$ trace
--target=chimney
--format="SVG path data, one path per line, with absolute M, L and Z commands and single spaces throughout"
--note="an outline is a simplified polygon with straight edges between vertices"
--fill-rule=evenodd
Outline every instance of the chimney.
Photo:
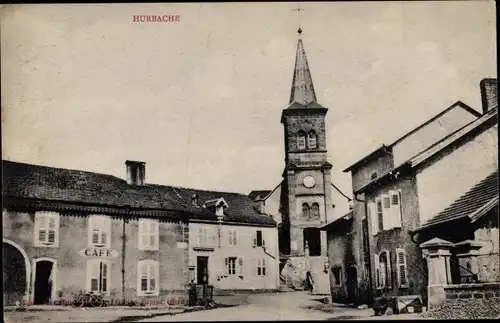
M 480 87 L 481 95 L 483 110 L 483 114 L 486 114 L 490 110 L 498 105 L 497 96 L 497 79 L 488 78 L 484 79 L 480 82 Z
M 127 184 L 132 185 L 141 186 L 145 185 L 145 162 L 128 160 L 124 163 L 126 164 L 127 180 Z

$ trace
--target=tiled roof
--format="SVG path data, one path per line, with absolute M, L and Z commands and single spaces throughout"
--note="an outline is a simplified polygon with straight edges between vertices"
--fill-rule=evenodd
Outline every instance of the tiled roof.
M 341 222 L 346 221 L 352 220 L 354 215 L 354 212 L 351 210 L 346 214 L 338 218 L 333 221 L 328 223 L 321 227 L 320 228 L 321 230 L 328 231 L 333 231 Z
M 487 129 L 497 124 L 498 110 L 495 108 L 490 110 L 484 115 L 438 141 L 426 149 L 420 152 L 409 159 L 389 170 L 375 179 L 374 179 L 355 191 L 355 193 L 361 193 L 367 190 L 375 184 L 387 179 L 389 177 L 406 167 L 413 168 L 421 164 L 445 149 L 453 147 L 457 141 L 472 135 L 476 136 L 478 131 L 481 129 Z
M 388 145 L 382 144 L 382 146 L 373 151 L 350 166 L 346 168 L 343 172 L 348 172 L 352 170 L 369 161 L 379 157 L 383 153 L 392 152 L 392 148 L 398 143 L 402 141 L 409 136 L 414 133 L 418 131 L 445 114 L 451 110 L 458 107 L 463 109 L 479 119 L 481 114 L 464 103 L 459 100 L 452 105 L 413 129 L 397 139 L 392 143 Z
M 497 205 L 498 203 L 498 194 L 499 190 L 498 181 L 498 171 L 496 171 L 477 184 L 471 189 L 434 217 L 421 226 L 424 228 L 463 217 L 472 216 L 478 211 L 488 205 L 492 201 L 496 200 Z
M 125 180 L 110 175 L 21 163 L 2 160 L 3 178 L 2 195 L 6 197 L 15 197 L 83 204 L 98 206 L 119 207 L 126 207 L 138 210 L 166 210 L 183 211 L 193 215 L 189 217 L 204 220 L 217 221 L 216 215 L 203 207 L 196 207 L 191 202 L 193 195 L 197 194 L 200 205 L 205 201 L 222 198 L 228 203 L 229 207 L 224 210 L 224 221 L 254 224 L 275 225 L 275 223 L 270 217 L 259 214 L 253 207 L 253 203 L 247 195 L 236 193 L 211 191 L 152 184 L 137 186 L 127 184 Z
M 255 191 L 251 191 L 248 196 L 251 200 L 255 200 L 258 199 L 260 200 L 264 198 L 271 193 L 271 190 L 253 190 Z

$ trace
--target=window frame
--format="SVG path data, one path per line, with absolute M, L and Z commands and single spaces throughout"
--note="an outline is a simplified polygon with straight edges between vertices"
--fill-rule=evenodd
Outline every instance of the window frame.
M 392 279 L 391 258 L 389 250 L 384 249 L 379 253 L 379 257 L 380 275 L 381 275 L 380 282 L 380 288 L 385 289 L 392 289 L 393 286 Z M 383 262 L 381 260 L 383 256 L 385 258 L 385 266 L 386 267 L 382 268 L 382 264 Z M 384 277 L 384 279 L 381 278 Z
M 267 276 L 267 267 L 266 262 L 264 258 L 261 258 L 256 260 L 257 262 L 257 276 Z
M 306 145 L 307 137 L 306 139 L 307 135 L 306 132 L 302 130 L 299 130 L 297 133 L 296 137 L 297 139 L 297 149 L 300 150 L 304 150 L 308 147 Z
M 307 202 L 303 202 L 302 205 L 302 216 L 305 218 L 310 218 L 311 216 L 311 209 L 308 203 Z M 307 211 L 307 215 L 306 213 L 305 211 Z
M 226 257 L 225 260 L 225 271 L 227 276 L 233 276 L 237 275 L 237 265 L 238 257 Z
M 196 245 L 199 246 L 208 246 L 209 244 L 209 234 L 208 229 L 209 228 L 200 226 L 197 231 L 196 234 Z
M 111 242 L 111 219 L 109 216 L 96 214 L 91 214 L 93 215 L 89 215 L 88 222 L 88 247 L 93 248 L 110 248 Z M 106 239 L 105 243 L 93 243 L 94 230 L 93 226 L 97 219 L 99 219 L 103 221 L 102 225 L 97 227 L 99 228 L 98 233 L 98 239 L 102 239 L 103 233 L 106 233 Z
M 107 296 L 111 295 L 110 294 L 111 287 L 111 262 L 106 259 L 95 258 L 93 259 L 87 259 L 87 274 L 86 279 L 87 279 L 86 283 L 87 291 L 90 292 L 92 291 L 92 280 L 97 278 L 93 275 L 93 266 L 98 265 L 98 275 L 97 277 L 98 283 L 98 287 L 97 292 L 101 293 Z M 101 275 L 102 273 L 102 269 L 100 266 L 101 263 L 106 266 L 106 291 L 101 291 L 103 278 Z
M 319 218 L 320 216 L 320 207 L 318 202 L 313 202 L 310 209 L 310 217 L 313 218 Z M 315 215 L 314 209 L 316 208 L 317 213 Z
M 159 296 L 160 285 L 159 281 L 160 277 L 160 268 L 159 261 L 152 259 L 142 259 L 137 262 L 137 296 Z M 147 283 L 146 281 L 147 290 L 143 291 L 142 288 L 142 280 L 144 276 L 146 277 Z M 151 285 L 151 280 L 154 279 L 155 288 L 154 290 L 150 289 Z M 146 266 L 146 274 L 147 275 L 143 275 L 142 268 L 144 266 Z M 153 267 L 154 269 L 154 277 L 150 276 Z
M 265 241 L 264 237 L 263 232 L 262 230 L 255 230 L 254 237 L 253 246 L 256 247 L 265 247 Z M 259 240 L 259 232 L 260 234 L 260 241 Z M 260 243 L 259 245 L 259 241 Z
M 60 215 L 58 212 L 48 211 L 36 211 L 34 218 L 34 247 L 42 247 L 55 248 L 59 247 L 60 220 Z M 50 232 L 50 223 L 53 219 L 54 227 L 54 242 L 49 242 Z M 41 241 L 39 233 L 43 230 L 45 233 L 45 241 Z M 41 226 L 42 217 L 44 220 L 46 226 L 42 227 Z
M 159 220 L 155 219 L 145 218 L 140 218 L 138 224 L 138 233 L 139 231 L 138 240 L 138 250 L 155 251 L 159 251 Z M 154 234 L 154 243 L 145 244 L 143 240 L 144 236 L 148 236 L 148 242 L 149 241 Z
M 231 247 L 238 246 L 238 237 L 237 230 L 235 229 L 230 229 L 226 232 L 228 232 L 228 246 L 233 246 Z
M 317 141 L 317 136 L 316 131 L 311 129 L 307 133 L 307 148 L 310 149 L 317 149 L 318 146 Z M 310 143 L 314 143 L 314 147 L 312 144 Z

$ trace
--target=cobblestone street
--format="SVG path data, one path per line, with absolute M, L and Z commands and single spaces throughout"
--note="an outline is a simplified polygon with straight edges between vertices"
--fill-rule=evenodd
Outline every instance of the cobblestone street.
M 396 315 L 374 317 L 372 308 L 364 309 L 358 309 L 339 304 L 324 304 L 319 301 L 321 297 L 311 295 L 307 292 L 290 292 L 286 293 L 250 294 L 241 294 L 215 297 L 216 302 L 224 307 L 183 313 L 181 309 L 169 309 L 165 308 L 149 309 L 140 309 L 124 307 L 91 308 L 45 307 L 38 310 L 30 309 L 26 311 L 12 311 L 4 313 L 4 321 L 10 323 L 33 322 L 65 322 L 69 321 L 76 322 L 104 322 L 129 321 L 149 322 L 172 321 L 234 321 L 265 320 L 269 321 L 288 320 L 354 320 L 421 319 L 419 314 Z

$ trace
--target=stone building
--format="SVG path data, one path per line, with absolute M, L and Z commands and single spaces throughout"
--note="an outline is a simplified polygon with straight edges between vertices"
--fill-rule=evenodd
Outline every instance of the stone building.
M 284 128 L 285 168 L 282 175 L 284 180 L 265 196 L 259 191 L 252 191 L 256 207 L 273 217 L 279 224 L 279 248 L 281 256 L 280 270 L 282 283 L 297 289 L 303 288 L 307 277 L 314 293 L 329 293 L 329 279 L 327 259 L 326 233 L 320 230 L 321 226 L 348 211 L 348 198 L 330 182 L 332 165 L 327 161 L 327 150 L 325 117 L 328 109 L 318 103 L 302 39 L 300 28 L 291 92 L 288 107 L 282 111 L 281 122 Z
M 277 232 L 274 220 L 255 211 L 251 200 L 242 194 L 193 190 L 145 183 L 145 162 L 126 161 L 127 180 L 108 175 L 13 162 L 3 160 L 3 204 L 4 304 L 11 304 L 17 301 L 39 304 L 72 299 L 73 294 L 81 290 L 101 292 L 112 301 L 137 301 L 147 305 L 170 304 L 186 301 L 188 284 L 205 273 L 199 267 L 207 264 L 197 256 L 198 252 L 210 252 L 206 250 L 197 251 L 195 247 L 206 247 L 199 235 L 206 232 L 200 228 L 223 228 L 217 231 L 221 240 L 228 241 L 230 235 L 239 240 L 248 239 L 259 230 L 271 249 L 277 245 Z M 273 288 L 273 284 L 266 281 L 275 280 L 276 265 L 271 259 L 277 252 L 259 247 L 250 255 L 230 250 L 218 254 L 217 262 L 205 254 L 208 260 L 208 282 L 222 288 Z M 247 285 L 222 277 L 217 282 L 212 273 L 221 276 L 240 275 Z M 262 279 L 248 280 L 253 266 L 260 269 Z M 231 256 L 244 260 L 235 264 Z M 257 258 L 266 260 L 257 263 Z
M 417 243 L 410 234 L 414 230 L 429 217 L 439 212 L 473 185 L 487 176 L 497 168 L 497 141 L 496 108 L 485 107 L 482 115 L 461 102 L 458 102 L 389 145 L 383 145 L 378 149 L 345 170 L 352 173 L 354 199 L 352 220 L 353 234 L 350 239 L 352 254 L 349 265 L 357 268 L 358 300 L 370 292 L 375 296 L 385 295 L 411 298 L 420 295 L 426 296 L 427 278 L 427 264 Z M 324 227 L 330 231 L 329 236 L 332 244 L 338 244 L 340 237 L 334 226 Z

